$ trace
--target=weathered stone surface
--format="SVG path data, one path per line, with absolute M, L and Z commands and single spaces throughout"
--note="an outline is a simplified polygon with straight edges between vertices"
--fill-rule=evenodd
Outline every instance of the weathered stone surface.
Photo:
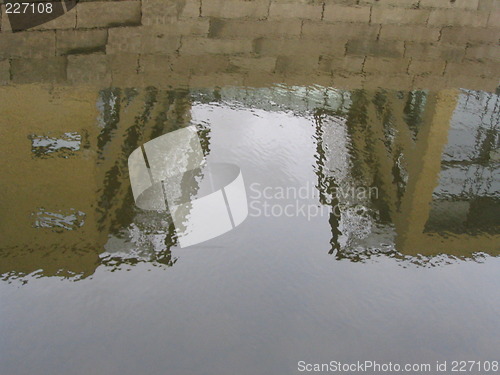
M 209 53 L 212 54 L 227 54 L 250 53 L 253 49 L 251 40 L 246 39 L 240 40 L 231 40 L 211 39 L 192 37 L 187 37 L 182 39 L 182 45 L 179 52 L 184 55 L 201 55 Z
M 107 54 L 126 53 L 166 54 L 176 53 L 180 46 L 180 36 L 174 35 L 166 35 L 164 30 L 152 26 L 139 28 L 135 27 L 113 28 L 108 30 L 108 42 L 106 50 Z
M 467 47 L 466 54 L 466 58 L 474 60 L 490 60 L 495 61 L 500 64 L 500 47 L 497 43 L 496 45 L 472 45 Z
M 352 40 L 347 43 L 346 52 L 348 55 L 367 56 L 388 57 L 395 58 L 399 57 L 403 57 L 404 49 L 404 43 L 400 41 L 377 41 L 362 39 L 360 40 Z
M 271 21 L 247 20 L 229 20 L 217 18 L 212 18 L 210 21 L 209 38 L 254 38 L 264 36 L 284 36 L 291 37 L 300 35 L 302 24 L 300 20 L 278 20 L 270 22 Z
M 500 40 L 500 27 L 494 30 L 483 28 L 461 27 L 446 27 L 442 29 L 441 36 L 441 41 L 447 43 L 462 44 L 462 45 L 468 42 L 494 43 L 498 43 Z
M 412 75 L 430 75 L 439 76 L 444 74 L 444 70 L 446 65 L 446 61 L 440 60 L 423 61 L 416 59 L 412 59 L 409 67 L 408 72 Z
M 320 56 L 318 68 L 319 71 L 324 72 L 336 73 L 351 72 L 361 73 L 364 61 L 364 57 L 346 56 L 345 57 L 339 56 Z
M 390 25 L 382 25 L 380 33 L 380 40 L 395 40 L 406 41 L 429 42 L 434 42 L 438 41 L 440 35 L 441 29 L 437 28 L 413 25 L 411 26 L 394 25 L 388 24 Z
M 487 63 L 480 63 L 467 61 L 462 63 L 448 63 L 445 72 L 445 76 L 453 77 L 467 75 L 480 77 L 485 78 L 500 77 L 500 64 L 491 62 Z M 498 82 L 498 78 L 496 81 Z
M 1 85 L 6 84 L 10 81 L 10 64 L 9 60 L 0 60 L 0 83 Z
M 410 61 L 409 59 L 401 58 L 388 58 L 372 57 L 368 56 L 365 61 L 363 71 L 367 73 L 379 73 L 402 74 L 407 74 L 407 72 Z
M 172 56 L 170 60 L 170 66 L 172 70 L 180 74 L 194 74 L 203 75 L 221 72 L 228 72 L 230 69 L 230 58 L 226 55 L 203 55 L 196 57 L 190 55 L 186 56 L 178 56 L 176 57 Z
M 336 4 L 329 4 L 325 7 L 323 19 L 326 21 L 339 22 L 364 22 L 368 23 L 370 20 L 370 7 L 364 6 L 347 6 Z
M 497 0 L 479 0 L 478 10 L 483 11 L 500 10 L 500 2 Z
M 159 85 L 164 86 L 168 85 L 170 80 L 170 75 L 172 74 L 171 63 L 171 56 L 159 55 L 146 55 L 140 57 L 140 66 L 141 74 L 143 77 L 142 79 L 147 82 L 157 82 L 155 83 L 151 83 L 155 86 Z
M 91 55 L 76 55 L 68 56 L 67 77 L 69 82 L 75 84 L 88 84 L 101 86 L 109 86 L 111 83 L 111 75 L 108 63 L 107 58 L 104 54 L 95 54 Z
M 400 24 L 404 25 L 409 24 L 417 24 L 424 25 L 429 17 L 430 12 L 428 10 L 416 9 L 392 8 L 386 8 L 374 7 L 372 10 L 371 21 L 372 23 L 387 24 Z
M 419 6 L 423 8 L 453 8 L 458 9 L 477 10 L 479 5 L 479 0 L 456 0 L 452 1 L 448 0 L 420 0 Z
M 487 25 L 489 14 L 488 12 L 478 12 L 461 10 L 449 9 L 435 9 L 437 10 L 432 10 L 428 20 L 428 24 L 432 26 L 461 26 L 484 27 Z
M 281 56 L 281 55 L 277 57 L 275 70 L 277 73 L 288 74 L 293 74 L 302 72 L 307 73 L 318 70 L 319 56 L 311 55 L 304 55 L 292 57 L 293 56 Z
M 141 1 L 120 1 L 118 2 L 85 2 L 77 4 L 77 28 L 110 27 L 120 26 L 141 25 Z
M 465 45 L 460 46 L 442 43 L 406 43 L 405 53 L 405 57 L 410 57 L 422 60 L 433 60 L 440 59 L 446 61 L 450 61 L 457 62 L 462 60 L 465 55 Z
M 162 35 L 179 36 L 183 35 L 188 36 L 207 36 L 209 31 L 209 27 L 210 21 L 206 18 L 204 19 L 200 18 L 195 19 L 184 19 L 178 20 L 174 19 L 170 19 L 163 24 L 144 28 L 146 32 L 156 33 L 156 35 Z
M 180 9 L 179 10 L 179 17 L 182 18 L 192 18 L 201 17 L 201 0 L 186 0 L 180 5 L 182 5 Z
M 495 10 L 490 13 L 488 20 L 487 26 L 490 28 L 499 28 L 500 26 L 500 8 L 499 10 Z
M 201 8 L 201 15 L 204 17 L 238 18 L 266 18 L 268 15 L 269 2 L 264 0 L 250 0 L 252 1 L 236 0 L 229 1 L 221 0 L 211 0 L 209 1 L 202 1 Z
M 138 54 L 128 54 L 125 53 L 117 55 L 107 55 L 109 67 L 111 73 L 112 85 L 116 87 L 143 87 L 143 76 L 140 72 L 140 57 L 145 57 Z
M 378 7 L 390 7 L 411 8 L 417 8 L 419 4 L 420 0 L 360 0 L 359 3 L 361 5 L 372 5 Z M 347 1 L 347 5 L 352 5 L 357 4 L 355 0 L 351 2 Z
M 230 57 L 230 64 L 236 68 L 241 71 L 256 71 L 273 72 L 275 69 L 277 57 L 240 57 L 236 56 L 234 57 Z
M 33 58 L 49 57 L 55 55 L 55 31 L 44 31 L 42 32 L 38 32 L 0 33 L 0 58 L 18 57 Z
M 180 11 L 179 7 L 179 3 L 175 2 L 169 2 L 162 0 L 142 0 L 142 25 L 154 25 L 170 23 L 172 18 L 176 19 L 178 16 Z
M 11 62 L 11 71 L 12 81 L 16 83 L 32 83 L 34 82 L 41 83 L 65 82 L 66 78 L 66 70 L 67 62 L 66 57 L 61 56 L 57 57 L 48 57 L 36 59 L 32 58 L 13 59 Z
M 269 18 L 272 19 L 298 19 L 321 20 L 323 8 L 322 4 L 316 4 L 292 3 L 279 3 L 271 2 L 269 10 Z
M 60 30 L 56 32 L 56 52 L 58 55 L 77 54 L 100 52 L 105 52 L 108 32 L 104 29 L 95 29 L 91 30 Z
M 268 56 L 274 56 L 278 55 L 293 56 L 299 57 L 305 55 L 316 55 L 318 56 L 323 54 L 330 55 L 336 55 L 343 56 L 345 52 L 345 45 L 347 40 L 340 38 L 326 41 L 326 40 L 319 42 L 312 38 L 289 38 L 285 39 L 267 38 L 260 38 L 255 40 L 254 45 L 254 52 L 259 55 Z
M 375 40 L 377 37 L 380 29 L 379 25 L 356 24 L 341 22 L 335 23 L 304 21 L 302 29 L 302 35 L 306 37 L 321 39 L 358 39 Z

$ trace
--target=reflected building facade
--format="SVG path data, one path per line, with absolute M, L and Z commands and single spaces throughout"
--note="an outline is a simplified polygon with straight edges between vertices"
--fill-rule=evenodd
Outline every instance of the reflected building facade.
M 314 144 L 316 149 L 314 170 L 321 205 L 334 207 L 328 219 L 331 230 L 330 252 L 338 259 L 364 260 L 375 254 L 386 254 L 407 260 L 444 254 L 468 258 L 476 253 L 499 254 L 499 97 L 491 93 L 451 89 L 442 91 L 340 90 L 318 87 L 297 87 L 204 89 L 110 88 L 97 91 L 84 88 L 44 88 L 37 85 L 0 88 L 3 117 L 1 147 L 9 161 L 1 166 L 3 193 L 0 250 L 0 272 L 5 280 L 31 275 L 85 278 L 101 266 L 115 269 L 145 262 L 152 265 L 171 266 L 177 262 L 171 251 L 177 242 L 172 221 L 164 214 L 135 207 L 128 174 L 127 160 L 132 151 L 158 136 L 190 125 L 193 105 L 232 103 L 249 110 L 290 111 L 299 116 L 312 116 L 315 128 Z M 210 124 L 196 124 L 205 157 L 210 154 L 211 134 Z M 338 191 L 357 191 L 366 193 L 339 195 Z

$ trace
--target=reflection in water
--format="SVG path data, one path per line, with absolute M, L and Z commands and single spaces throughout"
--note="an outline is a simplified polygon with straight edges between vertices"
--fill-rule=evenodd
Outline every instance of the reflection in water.
M 56 161 L 46 158 L 58 154 L 69 160 L 89 159 L 94 182 L 87 180 L 94 192 L 85 197 L 89 202 L 85 208 L 70 203 L 73 197 L 61 195 L 59 202 L 67 207 L 44 206 L 37 213 L 35 224 L 27 231 L 22 220 L 4 225 L 0 249 L 3 279 L 22 278 L 28 274 L 65 276 L 90 275 L 99 267 L 121 268 L 140 263 L 171 266 L 178 260 L 171 253 L 178 243 L 171 218 L 166 213 L 141 210 L 135 206 L 129 180 L 127 160 L 132 151 L 149 141 L 174 130 L 195 124 L 207 160 L 230 161 L 251 171 L 254 180 L 265 186 L 303 186 L 309 183 L 319 191 L 316 205 L 329 207 L 330 248 L 324 250 L 339 260 L 363 261 L 382 254 L 403 260 L 403 264 L 431 264 L 456 257 L 482 258 L 483 254 L 498 255 L 500 206 L 499 199 L 499 99 L 498 95 L 468 91 L 414 92 L 391 91 L 345 91 L 315 87 L 277 87 L 270 89 L 175 90 L 165 91 L 151 87 L 143 90 L 110 88 L 100 91 L 93 105 L 98 111 L 95 127 L 75 132 L 71 127 L 59 129 L 61 136 L 28 134 L 33 158 L 25 163 L 26 171 Z M 16 183 L 16 173 L 6 169 L 5 182 L 23 184 L 23 191 L 29 191 L 32 183 L 29 176 Z M 251 118 L 250 125 L 241 126 L 224 115 L 232 111 Z M 292 157 L 279 147 L 281 141 L 298 152 Z M 15 201 L 25 198 L 8 189 L 6 199 Z M 268 222 L 262 221 L 262 232 L 271 237 L 273 232 Z M 19 159 L 29 156 L 29 148 L 18 147 Z M 370 189 L 370 194 L 338 194 L 339 191 L 359 191 Z M 32 212 L 42 205 L 34 198 L 28 201 Z M 24 242 L 16 243 L 16 235 L 25 232 Z M 265 138 L 260 137 L 261 125 L 265 126 Z M 50 189 L 58 186 L 59 180 L 55 178 Z M 41 258 L 31 257 L 34 250 Z M 297 120 L 300 127 L 291 126 Z
M 297 374 L 297 362 L 364 361 L 419 363 L 464 359 L 491 361 L 498 357 L 500 317 L 498 278 L 499 207 L 499 96 L 486 93 L 454 90 L 435 92 L 347 91 L 318 87 L 277 87 L 265 89 L 226 88 L 218 90 L 105 89 L 96 93 L 93 89 L 10 86 L 1 90 L 0 146 L 10 163 L 1 163 L 0 234 L 0 374 L 170 374 L 174 375 Z M 181 249 L 171 217 L 165 212 L 137 208 L 130 185 L 128 158 L 132 152 L 151 140 L 193 124 L 207 164 L 227 163 L 238 166 L 244 178 L 248 202 L 248 218 L 231 231 L 203 243 Z M 202 190 L 194 183 L 192 194 Z

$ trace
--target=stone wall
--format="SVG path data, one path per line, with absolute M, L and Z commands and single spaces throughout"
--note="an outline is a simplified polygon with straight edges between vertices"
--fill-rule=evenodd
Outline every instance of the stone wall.
M 318 84 L 342 88 L 437 89 L 456 87 L 494 91 L 499 84 L 500 70 L 500 0 L 177 0 L 85 1 L 63 16 L 28 31 L 12 33 L 3 5 L 0 29 L 0 84 L 30 83 L 34 82 L 106 86 L 190 86 L 237 85 L 260 86 L 278 83 L 305 85 Z

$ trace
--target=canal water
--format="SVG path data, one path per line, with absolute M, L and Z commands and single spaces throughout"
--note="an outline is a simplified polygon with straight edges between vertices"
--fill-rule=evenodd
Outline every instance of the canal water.
M 109 88 L 101 90 L 34 87 L 2 87 L 1 167 L 0 235 L 0 374 L 95 374 L 240 375 L 301 373 L 302 365 L 375 361 L 381 364 L 430 364 L 436 374 L 436 363 L 459 361 L 500 361 L 500 136 L 500 97 L 492 93 L 457 89 L 436 91 L 343 90 L 318 86 L 301 87 L 278 85 L 266 88 L 227 87 L 210 89 Z M 184 247 L 169 210 L 147 210 L 137 207 L 132 188 L 128 157 L 148 142 L 189 127 L 197 134 L 206 164 L 227 163 L 239 168 L 245 186 L 244 220 L 219 236 Z M 215 225 L 221 218 L 208 212 L 207 228 Z

